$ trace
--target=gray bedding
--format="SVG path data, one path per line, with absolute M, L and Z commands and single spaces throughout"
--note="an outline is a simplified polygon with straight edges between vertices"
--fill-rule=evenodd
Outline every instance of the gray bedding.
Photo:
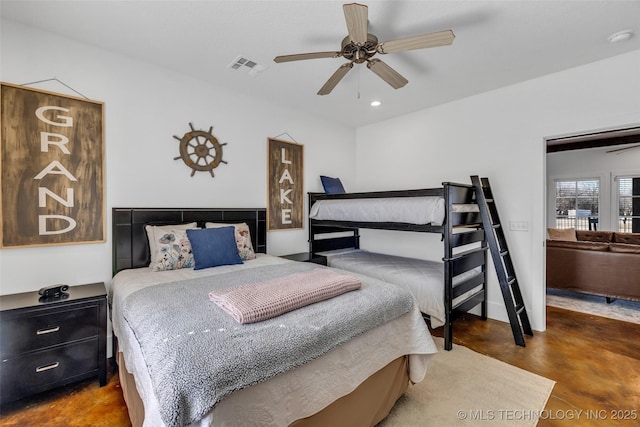
M 438 262 L 390 255 L 354 249 L 322 253 L 327 256 L 329 266 L 364 275 L 405 288 L 412 294 L 420 311 L 430 316 L 430 322 L 433 329 L 445 324 L 444 287 L 444 266 L 442 262 Z M 479 269 L 474 269 L 453 278 L 453 287 L 471 277 L 483 272 Z
M 122 310 L 123 316 L 134 332 L 142 350 L 151 378 L 163 421 L 168 426 L 178 426 L 193 422 L 212 409 L 217 402 L 231 393 L 301 365 L 322 355 L 339 345 L 362 333 L 409 312 L 413 304 L 411 294 L 401 289 L 364 276 L 357 276 L 364 282 L 361 289 L 258 323 L 242 325 L 208 299 L 209 291 L 236 285 L 267 280 L 319 267 L 315 264 L 293 263 L 262 267 L 209 277 L 157 285 L 136 291 L 125 300 Z

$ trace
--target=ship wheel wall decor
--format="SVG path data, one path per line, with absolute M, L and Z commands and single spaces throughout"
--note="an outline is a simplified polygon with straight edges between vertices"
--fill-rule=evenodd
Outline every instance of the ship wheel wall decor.
M 208 132 L 194 129 L 192 123 L 188 123 L 192 131 L 187 132 L 181 137 L 174 135 L 174 138 L 180 141 L 179 148 L 180 156 L 174 158 L 174 160 L 182 159 L 185 164 L 193 170 L 191 174 L 192 178 L 197 171 L 207 171 L 214 177 L 214 170 L 221 163 L 229 163 L 222 159 L 223 153 L 223 146 L 228 145 L 225 143 L 220 143 L 216 137 L 212 135 L 213 126 L 211 126 Z

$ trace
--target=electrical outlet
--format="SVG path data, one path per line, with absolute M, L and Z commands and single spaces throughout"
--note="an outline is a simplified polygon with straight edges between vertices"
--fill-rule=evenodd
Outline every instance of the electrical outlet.
M 528 231 L 528 221 L 510 221 L 510 230 L 513 231 Z

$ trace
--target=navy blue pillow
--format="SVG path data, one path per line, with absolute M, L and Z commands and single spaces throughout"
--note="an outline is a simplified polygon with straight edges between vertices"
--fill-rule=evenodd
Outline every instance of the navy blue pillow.
M 243 264 L 238 252 L 235 236 L 235 227 L 231 226 L 227 227 L 198 229 L 190 229 L 186 231 L 191 245 L 195 263 L 194 270 L 225 265 Z
M 346 192 L 339 178 L 335 178 L 324 176 L 320 176 L 324 190 L 326 194 L 341 194 Z

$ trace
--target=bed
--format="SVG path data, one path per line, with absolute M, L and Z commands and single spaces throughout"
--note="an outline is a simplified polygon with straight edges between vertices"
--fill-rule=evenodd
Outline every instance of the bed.
M 444 326 L 445 350 L 451 350 L 453 339 L 453 322 L 455 318 L 479 305 L 482 318 L 486 320 L 487 245 L 480 215 L 475 199 L 475 191 L 472 185 L 443 182 L 442 187 L 412 190 L 330 194 L 320 193 L 308 193 L 309 217 L 309 253 L 326 255 L 328 265 L 372 277 L 407 289 L 412 293 L 426 320 L 430 321 L 432 327 Z M 444 248 L 442 262 L 436 262 L 369 252 L 360 249 L 360 228 L 441 234 Z
M 111 319 L 116 343 L 114 350 L 125 400 L 133 426 L 208 426 L 256 425 L 267 426 L 365 425 L 372 426 L 385 417 L 410 383 L 423 380 L 431 356 L 436 352 L 435 346 L 410 295 L 399 294 L 386 283 L 361 275 L 348 273 L 362 283 L 360 289 L 259 322 L 241 325 L 205 298 L 207 291 L 262 280 L 287 278 L 291 274 L 305 274 L 321 269 L 343 275 L 342 271 L 267 255 L 265 209 L 155 209 L 113 208 L 113 278 L 109 287 Z M 212 223 L 221 226 L 243 224 L 247 226 L 255 256 L 240 263 L 207 268 L 196 267 L 153 271 L 155 257 L 150 257 L 148 227 L 170 227 L 194 222 L 202 229 Z M 366 304 L 395 300 L 391 309 Z M 230 337 L 238 339 L 231 350 L 220 345 Z M 364 313 L 360 318 L 346 318 L 347 311 Z M 214 368 L 223 360 L 230 360 L 232 364 Z M 284 340 L 284 346 L 275 347 L 273 343 Z M 323 318 L 333 311 L 341 315 Z M 344 334 L 336 338 L 331 336 L 340 330 Z M 186 347 L 189 342 L 196 342 L 193 349 Z M 363 309 L 352 310 L 360 304 Z

